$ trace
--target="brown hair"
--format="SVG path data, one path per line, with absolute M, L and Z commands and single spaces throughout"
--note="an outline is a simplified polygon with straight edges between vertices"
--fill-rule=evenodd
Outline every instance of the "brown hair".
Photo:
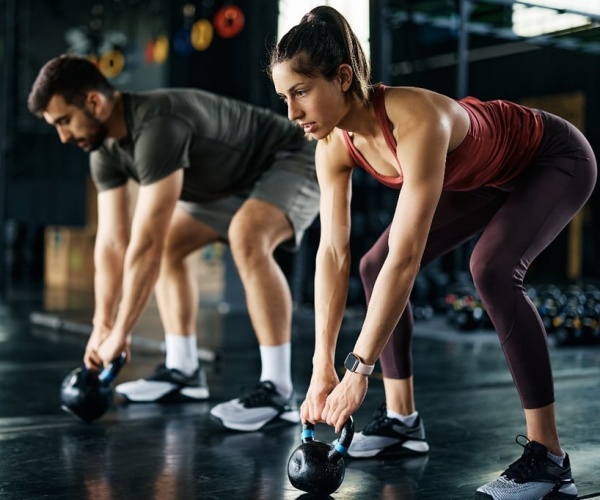
M 114 95 L 115 89 L 104 76 L 95 64 L 83 57 L 67 55 L 62 55 L 48 61 L 41 69 L 33 85 L 28 98 L 28 109 L 34 114 L 40 116 L 46 109 L 54 94 L 62 96 L 66 103 L 82 107 L 89 91 L 98 91 L 110 98 Z
M 313 9 L 301 19 L 300 23 L 289 30 L 271 51 L 268 72 L 272 78 L 272 68 L 279 63 L 291 61 L 293 70 L 300 74 L 311 77 L 321 75 L 329 81 L 336 77 L 340 64 L 347 64 L 351 66 L 354 75 L 350 90 L 354 94 L 364 103 L 368 103 L 371 90 L 370 79 L 370 66 L 365 56 L 359 41 L 346 19 L 336 10 L 327 6 L 320 6 Z

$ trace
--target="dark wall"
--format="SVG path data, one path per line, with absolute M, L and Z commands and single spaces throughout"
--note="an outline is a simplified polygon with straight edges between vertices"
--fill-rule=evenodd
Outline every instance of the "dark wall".
M 26 280 L 41 281 L 43 268 L 43 235 L 46 225 L 82 226 L 86 224 L 86 184 L 88 173 L 88 156 L 76 147 L 62 145 L 55 131 L 43 121 L 31 115 L 27 109 L 27 96 L 38 71 L 47 60 L 66 52 L 82 55 L 100 54 L 116 44 L 127 55 L 125 68 L 111 80 L 117 87 L 129 90 L 139 90 L 165 84 L 166 65 L 144 64 L 144 44 L 157 34 L 168 31 L 170 14 L 169 2 L 165 0 L 150 0 L 143 2 L 136 0 L 108 1 L 76 0 L 8 0 L 0 3 L 0 20 L 2 24 L 0 35 L 0 70 L 2 77 L 0 112 L 2 123 L 0 130 L 0 290 L 4 288 L 6 280 Z
M 241 32 L 233 38 L 220 38 L 216 32 L 211 43 L 205 51 L 191 51 L 187 54 L 179 54 L 175 52 L 170 60 L 169 87 L 188 86 L 200 88 L 270 108 L 276 101 L 272 85 L 265 71 L 268 59 L 268 51 L 277 38 L 278 0 L 236 0 L 235 4 L 241 8 L 244 14 L 245 23 Z M 178 0 L 173 6 L 172 32 L 175 32 L 185 24 L 181 10 L 186 1 Z M 220 7 L 232 2 L 215 1 L 213 6 L 203 12 L 201 7 L 198 14 L 211 18 Z
M 7 180 L 6 217 L 19 223 L 35 225 L 85 225 L 85 193 L 88 170 L 87 156 L 71 145 L 61 145 L 55 131 L 42 120 L 30 114 L 27 109 L 27 96 L 40 67 L 51 58 L 67 52 L 82 55 L 100 54 L 115 40 L 124 42 L 118 47 L 127 54 L 125 68 L 111 80 L 116 87 L 130 90 L 143 89 L 162 84 L 164 80 L 165 67 L 142 64 L 144 42 L 151 37 L 151 31 L 156 24 L 155 18 L 171 12 L 153 0 L 144 4 L 128 2 L 106 2 L 102 10 L 96 9 L 102 2 L 63 0 L 39 2 L 31 0 L 19 0 L 13 13 L 16 32 L 13 67 L 7 69 L 16 83 L 10 97 L 15 104 L 7 116 L 12 132 L 10 143 L 12 159 L 7 166 Z M 73 30 L 78 33 L 73 39 Z

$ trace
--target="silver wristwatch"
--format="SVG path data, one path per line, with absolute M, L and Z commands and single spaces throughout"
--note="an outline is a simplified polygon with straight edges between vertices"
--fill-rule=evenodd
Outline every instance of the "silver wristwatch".
M 344 363 L 345 368 L 350 371 L 360 374 L 369 376 L 373 371 L 375 365 L 368 365 L 362 362 L 358 356 L 351 352 L 347 356 Z

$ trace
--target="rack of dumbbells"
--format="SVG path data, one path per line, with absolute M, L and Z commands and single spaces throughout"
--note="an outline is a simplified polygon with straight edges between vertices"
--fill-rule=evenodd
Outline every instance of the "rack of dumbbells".
M 463 278 L 449 285 L 445 297 L 446 316 L 448 324 L 461 331 L 471 331 L 479 329 L 489 328 L 491 323 L 479 296 L 473 284 L 470 280 Z
M 556 344 L 560 346 L 575 345 L 585 345 L 600 344 L 600 289 L 597 285 L 589 284 L 560 286 L 548 284 L 539 286 L 528 289 L 528 294 L 535 305 L 545 325 L 547 332 L 555 337 Z
M 554 337 L 557 346 L 600 344 L 600 289 L 596 284 L 585 283 L 580 285 L 571 284 L 567 285 L 543 284 L 527 287 L 527 293 L 539 313 L 548 334 Z M 445 298 L 447 319 L 449 324 L 462 331 L 470 331 L 492 327 L 491 323 L 479 296 L 472 283 L 465 279 L 449 285 Z

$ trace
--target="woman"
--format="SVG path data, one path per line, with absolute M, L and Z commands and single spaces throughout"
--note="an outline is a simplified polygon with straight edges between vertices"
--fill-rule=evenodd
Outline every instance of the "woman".
M 424 89 L 370 85 L 369 66 L 357 38 L 343 16 L 329 6 L 314 8 L 282 38 L 271 54 L 270 74 L 278 95 L 287 102 L 289 119 L 301 125 L 307 134 L 318 140 L 316 163 L 321 192 L 321 239 L 317 255 L 315 283 L 316 336 L 313 375 L 300 414 L 304 421 L 329 423 L 339 432 L 347 418 L 356 412 L 366 395 L 368 374 L 379 357 L 384 375 L 386 406 L 355 440 L 349 452 L 351 456 L 373 456 L 392 446 L 425 453 L 428 448 L 414 402 L 411 357 L 412 315 L 408 300 L 417 272 L 426 264 L 482 231 L 470 261 L 473 280 L 497 331 L 524 409 L 528 435 L 522 456 L 497 479 L 477 489 L 477 499 L 577 498 L 577 489 L 573 481 L 568 455 L 561 448 L 556 427 L 553 383 L 545 332 L 537 312 L 524 291 L 523 280 L 530 263 L 561 231 L 590 196 L 598 171 L 592 150 L 582 134 L 564 120 L 550 114 L 504 101 L 482 102 L 471 97 L 458 101 Z M 368 302 L 365 322 L 345 366 L 349 368 L 340 383 L 334 368 L 334 352 L 346 299 L 349 269 L 351 173 L 359 165 L 385 185 L 400 192 L 392 223 L 360 261 L 360 272 Z M 389 421 L 402 425 L 404 430 L 395 436 L 389 433 Z

